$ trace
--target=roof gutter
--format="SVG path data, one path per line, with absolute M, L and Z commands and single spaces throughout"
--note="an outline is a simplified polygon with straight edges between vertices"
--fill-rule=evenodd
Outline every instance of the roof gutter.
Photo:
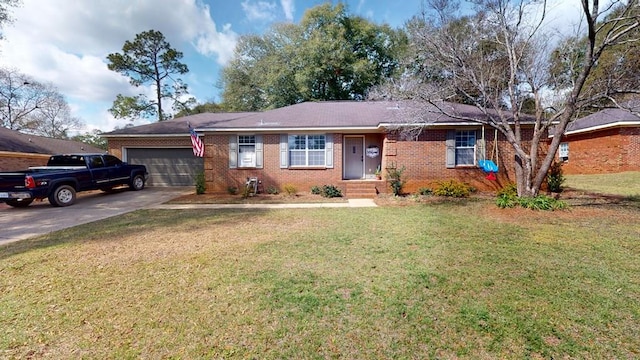
M 640 121 L 623 122 L 619 121 L 612 123 L 589 127 L 582 129 L 575 130 L 569 131 L 565 131 L 564 136 L 592 132 L 618 127 L 636 127 L 640 126 Z M 555 134 L 551 134 L 547 137 L 553 138 Z

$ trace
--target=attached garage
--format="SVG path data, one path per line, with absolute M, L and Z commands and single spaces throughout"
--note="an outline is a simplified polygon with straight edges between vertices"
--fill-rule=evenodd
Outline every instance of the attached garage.
M 146 166 L 149 174 L 147 186 L 194 186 L 196 175 L 204 170 L 204 159 L 194 156 L 192 148 L 128 148 L 124 150 L 126 161 L 132 164 L 142 164 Z

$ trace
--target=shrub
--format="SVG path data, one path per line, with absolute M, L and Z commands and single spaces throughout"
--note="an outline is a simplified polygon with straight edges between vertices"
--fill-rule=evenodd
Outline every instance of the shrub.
M 432 189 L 424 187 L 418 189 L 418 194 L 421 195 L 432 195 L 433 191 Z
M 267 187 L 266 192 L 268 194 L 273 195 L 277 195 L 279 192 L 278 188 L 272 185 L 271 185 Z
M 547 182 L 549 191 L 558 193 L 562 192 L 564 183 L 566 179 L 563 174 L 562 163 L 555 161 L 551 166 L 547 175 Z
M 322 191 L 320 187 L 318 186 L 312 186 L 311 189 L 311 193 L 315 195 L 321 195 L 322 193 Z
M 286 184 L 284 185 L 283 186 L 283 190 L 285 194 L 289 196 L 293 196 L 297 194 L 297 188 L 292 184 Z
M 539 195 L 535 197 L 518 197 L 516 184 L 510 183 L 501 189 L 497 194 L 496 205 L 501 208 L 512 208 L 516 206 L 519 206 L 523 208 L 534 210 L 561 210 L 567 208 L 567 204 L 554 198 L 544 195 Z
M 238 188 L 235 186 L 228 186 L 227 191 L 228 193 L 232 195 L 236 195 L 238 192 Z
M 321 196 L 328 198 L 341 197 L 342 197 L 342 194 L 340 189 L 335 186 L 331 185 L 325 185 L 322 187 Z
M 195 182 L 196 194 L 201 195 L 199 194 L 204 194 L 206 190 L 206 181 L 204 172 L 198 172 L 196 175 Z
M 510 183 L 501 188 L 497 193 L 496 205 L 501 208 L 512 208 L 518 205 L 517 186 L 515 183 Z
M 453 179 L 447 181 L 439 182 L 437 187 L 434 189 L 433 194 L 439 196 L 454 197 L 459 198 L 464 197 L 468 197 L 472 189 L 469 185 Z
M 387 173 L 387 181 L 388 181 L 394 196 L 398 196 L 402 195 L 403 191 L 402 191 L 405 184 L 406 180 L 402 179 L 402 175 L 405 170 L 405 167 L 399 168 L 396 167 L 394 163 L 388 168 L 386 169 Z
M 534 210 L 552 210 L 550 211 L 566 209 L 567 205 L 562 201 L 556 199 L 545 195 L 539 195 L 535 197 L 527 197 L 519 198 L 518 201 L 519 205 L 524 208 Z

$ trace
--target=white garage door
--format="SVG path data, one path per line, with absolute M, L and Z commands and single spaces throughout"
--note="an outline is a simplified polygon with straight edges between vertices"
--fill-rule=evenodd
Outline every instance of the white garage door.
M 193 186 L 195 183 L 195 176 L 204 170 L 204 163 L 203 158 L 195 157 L 191 148 L 169 148 L 165 149 L 153 148 L 131 148 L 127 150 L 127 162 L 133 164 L 142 164 L 146 166 L 149 174 L 148 186 Z

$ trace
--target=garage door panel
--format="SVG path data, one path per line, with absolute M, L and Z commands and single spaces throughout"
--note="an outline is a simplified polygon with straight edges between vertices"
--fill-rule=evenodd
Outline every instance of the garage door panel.
M 147 184 L 150 186 L 191 186 L 195 184 L 195 178 L 197 174 L 203 171 L 203 158 L 195 157 L 191 148 L 154 149 L 148 148 L 138 148 L 134 149 L 127 149 L 127 162 L 134 164 L 142 164 L 146 166 L 149 173 L 149 178 Z

